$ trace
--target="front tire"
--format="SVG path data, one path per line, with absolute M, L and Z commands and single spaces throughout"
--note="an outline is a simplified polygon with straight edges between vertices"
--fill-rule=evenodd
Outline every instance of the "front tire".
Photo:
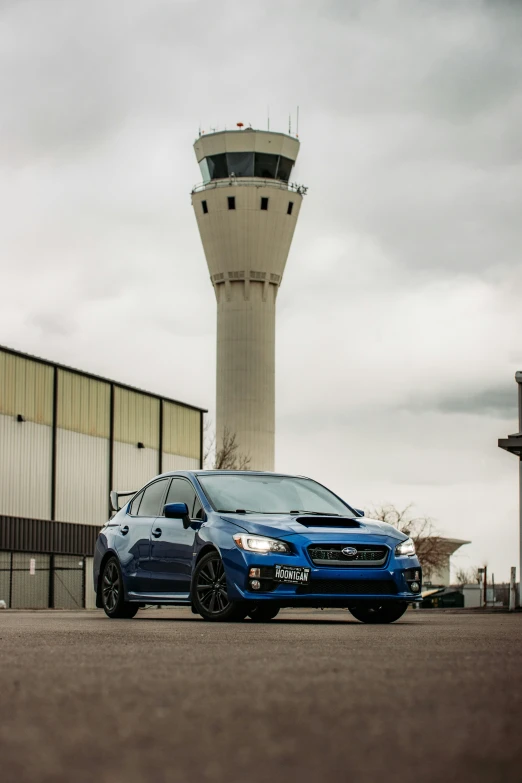
M 223 562 L 218 552 L 214 551 L 201 558 L 194 571 L 192 586 L 192 598 L 194 610 L 206 620 L 214 622 L 239 621 L 245 618 L 249 609 L 246 603 L 233 602 L 229 600 L 226 587 L 226 575 Z
M 354 617 L 361 622 L 369 624 L 388 624 L 394 622 L 402 617 L 407 608 L 407 603 L 392 602 L 379 604 L 359 605 L 354 607 L 350 607 L 349 610 Z
M 120 565 L 116 557 L 111 557 L 105 564 L 102 574 L 101 581 L 101 599 L 103 608 L 107 616 L 112 619 L 130 619 L 135 616 L 139 608 L 139 604 L 135 603 L 131 603 L 124 600 L 124 588 Z

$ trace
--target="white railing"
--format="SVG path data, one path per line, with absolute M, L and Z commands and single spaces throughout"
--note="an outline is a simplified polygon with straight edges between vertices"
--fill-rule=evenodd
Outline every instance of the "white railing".
M 294 183 L 288 183 L 280 180 L 251 177 L 236 177 L 232 176 L 225 179 L 213 180 L 201 183 L 193 187 L 192 193 L 198 192 L 221 187 L 240 186 L 270 187 L 306 195 L 308 187 Z

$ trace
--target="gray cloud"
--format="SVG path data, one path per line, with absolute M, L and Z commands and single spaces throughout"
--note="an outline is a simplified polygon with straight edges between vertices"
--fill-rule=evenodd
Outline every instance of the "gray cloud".
M 514 421 L 518 415 L 518 407 L 517 388 L 514 383 L 510 386 L 505 385 L 479 390 L 473 389 L 449 394 L 441 393 L 439 399 L 410 399 L 407 404 L 401 403 L 400 409 L 414 411 L 419 413 L 423 411 L 436 411 L 446 414 L 463 414 L 473 416 L 484 416 L 496 419 Z
M 517 406 L 516 387 L 511 388 L 497 387 L 479 392 L 460 396 L 451 396 L 440 401 L 437 408 L 443 412 L 454 413 L 467 413 L 477 415 L 489 415 L 498 418 L 513 420 L 517 414 Z

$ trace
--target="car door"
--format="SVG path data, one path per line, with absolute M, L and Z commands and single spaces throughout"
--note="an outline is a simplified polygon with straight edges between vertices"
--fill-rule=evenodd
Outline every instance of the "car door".
M 145 593 L 150 592 L 152 588 L 150 564 L 150 547 L 151 529 L 163 507 L 169 480 L 165 478 L 151 483 L 140 492 L 133 500 L 126 515 L 122 519 L 116 541 L 116 546 L 129 593 Z
M 190 590 L 194 541 L 197 530 L 201 524 L 201 519 L 197 518 L 201 510 L 201 504 L 194 487 L 186 478 L 174 477 L 171 481 L 164 504 L 178 502 L 187 504 L 189 515 L 193 521 L 192 525 L 186 530 L 182 519 L 173 519 L 162 516 L 157 519 L 151 530 L 151 566 L 152 578 L 155 584 L 154 592 L 177 593 L 189 594 Z

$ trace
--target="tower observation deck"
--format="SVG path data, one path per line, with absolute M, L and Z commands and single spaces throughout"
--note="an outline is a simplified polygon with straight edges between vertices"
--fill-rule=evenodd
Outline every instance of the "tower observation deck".
M 249 129 L 218 132 L 200 136 L 193 146 L 202 172 L 203 182 L 192 190 L 192 201 L 217 303 L 216 443 L 219 448 L 225 432 L 235 435 L 241 453 L 250 457 L 250 470 L 274 470 L 275 398 L 275 326 L 276 300 L 306 187 L 290 184 L 291 173 L 299 150 L 299 140 L 285 134 Z

